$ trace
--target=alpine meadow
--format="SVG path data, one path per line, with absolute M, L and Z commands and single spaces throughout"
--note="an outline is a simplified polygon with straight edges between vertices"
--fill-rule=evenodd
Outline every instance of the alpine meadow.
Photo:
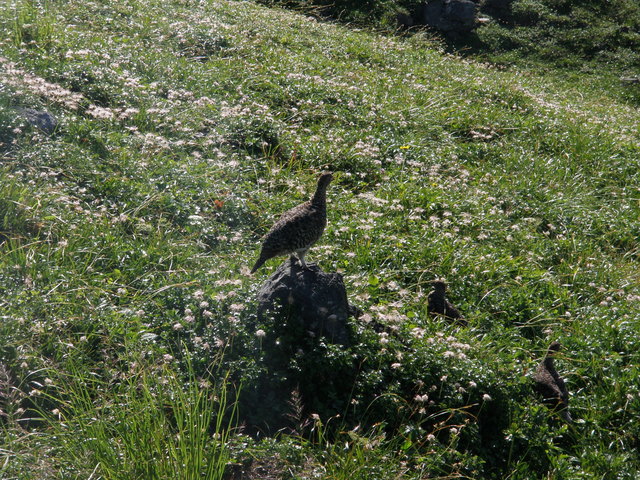
M 206 480 L 637 479 L 640 475 L 640 68 L 640 6 L 620 0 L 605 3 L 626 6 L 617 19 L 592 14 L 590 35 L 562 37 L 562 24 L 580 32 L 578 9 L 561 17 L 553 5 L 603 3 L 542 0 L 514 0 L 514 6 L 546 21 L 505 29 L 495 22 L 480 26 L 467 49 L 423 27 L 397 31 L 326 15 L 274 1 L 190 0 L 3 0 L 0 10 L 0 480 Z M 258 306 L 267 285 L 288 272 L 301 278 L 327 273 L 330 285 L 344 286 L 348 304 L 339 340 L 300 321 L 293 293 L 266 315 Z M 586 46 L 620 38 L 615 50 L 585 58 Z M 318 308 L 332 322 L 341 317 L 329 308 Z M 293 217 L 301 222 L 285 232 L 283 225 Z

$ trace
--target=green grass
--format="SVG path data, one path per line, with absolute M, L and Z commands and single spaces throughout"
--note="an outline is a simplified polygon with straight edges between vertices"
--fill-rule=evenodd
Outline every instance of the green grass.
M 590 80 L 569 82 L 565 72 L 503 69 L 452 56 L 424 37 L 392 38 L 323 23 L 301 15 L 249 3 L 134 0 L 119 2 L 15 1 L 0 13 L 0 191 L 0 407 L 2 418 L 1 474 L 7 478 L 176 478 L 176 469 L 219 476 L 226 459 L 247 464 L 250 479 L 271 472 L 285 478 L 426 478 L 636 478 L 638 470 L 638 373 L 640 193 L 638 186 L 638 111 L 618 93 Z M 347 348 L 310 337 L 283 318 L 256 320 L 255 293 L 279 261 L 273 260 L 254 276 L 247 274 L 258 253 L 259 240 L 282 211 L 308 198 L 321 169 L 336 171 L 329 193 L 329 226 L 309 257 L 324 269 L 343 273 L 349 297 L 366 315 L 351 322 L 352 344 Z M 552 339 L 566 346 L 557 364 L 571 391 L 572 425 L 565 425 L 534 398 L 529 376 Z M 435 277 L 447 277 L 452 301 L 464 312 L 469 326 L 456 326 L 427 316 L 426 296 Z M 46 108 L 60 123 L 51 136 L 27 124 L 17 107 Z M 236 412 L 243 432 L 231 431 L 218 413 L 233 385 L 242 385 Z
M 426 35 L 437 40 L 451 52 L 508 69 L 541 73 L 545 72 L 572 85 L 578 84 L 589 90 L 605 90 L 620 102 L 638 107 L 640 89 L 637 85 L 623 80 L 635 77 L 640 65 L 640 5 L 633 0 L 591 0 L 587 2 L 572 0 L 515 0 L 496 9 L 497 2 L 482 2 L 477 15 L 481 20 L 473 31 L 463 35 L 448 35 L 421 25 L 423 2 L 412 0 L 372 0 L 368 1 L 338 0 L 259 0 L 262 4 L 287 8 L 310 15 L 393 35 L 399 33 L 397 14 L 412 16 L 415 22 L 413 27 L 401 31 L 402 35 Z
M 631 75 L 636 71 L 640 61 L 637 51 L 640 41 L 640 6 L 632 0 L 592 0 L 585 2 L 574 0 L 514 0 L 510 2 L 484 2 L 480 4 L 478 16 L 482 20 L 474 31 L 454 39 L 444 33 L 433 30 L 428 32 L 442 38 L 458 51 L 486 58 L 493 62 L 523 67 L 573 71 L 577 70 L 598 77 L 605 71 Z M 415 0 L 372 0 L 364 1 L 342 0 L 259 0 L 266 5 L 283 7 L 363 27 L 390 32 L 398 30 L 397 14 L 413 17 L 415 24 L 410 30 L 410 34 L 425 30 L 422 18 L 423 3 Z
M 223 375 L 218 386 L 205 385 L 191 373 L 185 385 L 168 364 L 156 366 L 144 366 L 144 362 L 133 366 L 123 381 L 105 385 L 98 377 L 86 377 L 74 371 L 69 382 L 64 382 L 66 400 L 58 400 L 60 407 L 44 413 L 51 435 L 59 449 L 54 461 L 65 478 L 81 478 L 92 469 L 106 479 L 156 479 L 173 478 L 222 480 L 229 457 L 228 443 L 235 410 L 227 399 L 227 377 Z

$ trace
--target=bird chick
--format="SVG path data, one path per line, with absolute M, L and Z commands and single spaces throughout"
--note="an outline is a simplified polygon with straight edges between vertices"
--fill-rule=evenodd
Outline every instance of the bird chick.
M 545 403 L 551 408 L 558 411 L 563 419 L 568 422 L 573 421 L 568 410 L 569 394 L 564 381 L 560 376 L 557 371 L 554 364 L 554 357 L 561 348 L 560 342 L 555 341 L 550 344 L 546 355 L 542 362 L 538 365 L 533 376 L 535 391 L 541 395 Z
M 427 299 L 428 301 L 428 310 L 431 315 L 441 315 L 447 318 L 458 321 L 464 321 L 464 317 L 456 307 L 452 305 L 446 297 L 446 290 L 447 286 L 445 282 L 441 280 L 437 280 L 432 283 L 433 289 L 428 295 Z
M 315 193 L 311 199 L 285 212 L 264 237 L 260 255 L 250 273 L 255 272 L 268 260 L 274 257 L 292 254 L 296 256 L 304 269 L 308 268 L 304 260 L 306 253 L 321 236 L 327 223 L 326 206 L 326 194 L 327 188 L 333 178 L 333 173 L 324 171 L 319 177 Z

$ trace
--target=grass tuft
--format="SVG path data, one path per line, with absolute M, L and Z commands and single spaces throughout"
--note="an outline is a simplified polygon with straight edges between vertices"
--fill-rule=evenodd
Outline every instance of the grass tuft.
M 230 456 L 227 444 L 235 423 L 235 403 L 228 398 L 227 376 L 222 376 L 218 385 L 206 385 L 190 371 L 184 380 L 169 364 L 159 368 L 138 364 L 118 385 L 109 385 L 96 376 L 88 377 L 81 375 L 67 380 L 61 393 L 65 398 L 57 408 L 46 414 L 46 424 L 59 446 L 59 453 L 56 459 L 60 469 L 68 475 L 81 476 L 87 473 L 107 479 L 155 478 L 222 479 Z

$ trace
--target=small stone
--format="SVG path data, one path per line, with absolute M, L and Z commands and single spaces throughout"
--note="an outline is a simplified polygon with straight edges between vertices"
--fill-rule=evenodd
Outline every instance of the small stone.
M 26 119 L 28 123 L 49 135 L 51 135 L 55 130 L 58 124 L 57 119 L 53 115 L 46 111 L 41 111 L 30 108 L 19 109 L 19 113 Z

